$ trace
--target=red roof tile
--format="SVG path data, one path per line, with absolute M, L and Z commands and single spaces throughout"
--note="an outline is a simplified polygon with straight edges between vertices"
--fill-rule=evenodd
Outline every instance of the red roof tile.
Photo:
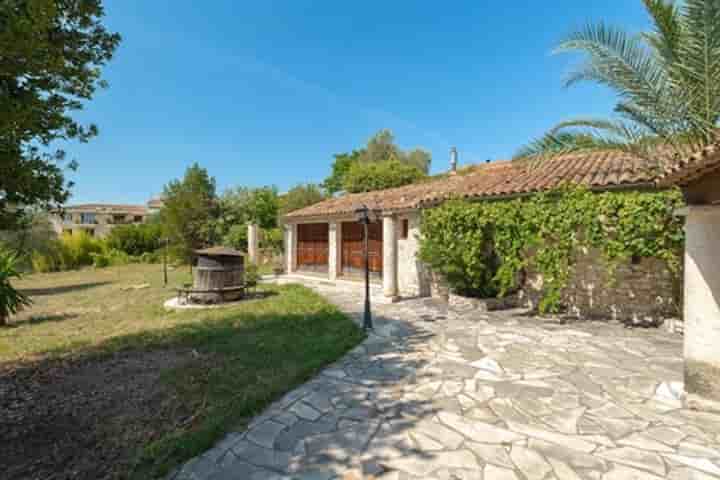
M 659 184 L 664 186 L 673 185 L 677 185 L 684 186 L 706 174 L 720 169 L 720 143 L 716 143 L 706 147 L 701 151 L 693 155 L 684 158 L 668 166 L 658 180 Z
M 598 190 L 635 186 L 653 188 L 659 176 L 659 170 L 650 166 L 646 161 L 627 153 L 613 152 L 594 152 L 564 155 L 546 161 L 534 167 L 524 162 L 501 161 L 470 167 L 468 172 L 397 188 L 373 192 L 346 195 L 328 200 L 288 214 L 285 218 L 292 219 L 350 214 L 362 204 L 386 211 L 395 211 L 415 209 L 454 197 L 473 198 L 493 198 L 534 193 L 551 189 L 567 183 L 582 185 Z

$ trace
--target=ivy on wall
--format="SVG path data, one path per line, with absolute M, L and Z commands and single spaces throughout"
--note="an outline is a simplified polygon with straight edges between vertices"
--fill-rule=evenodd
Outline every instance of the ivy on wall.
M 521 286 L 523 271 L 532 268 L 544 277 L 539 308 L 542 313 L 557 313 L 562 306 L 562 291 L 567 285 L 578 253 L 587 247 L 600 251 L 611 278 L 616 266 L 633 258 L 652 257 L 662 259 L 673 274 L 679 275 L 684 235 L 682 220 L 674 215 L 674 211 L 685 204 L 678 190 L 644 192 L 636 191 L 595 193 L 580 187 L 567 187 L 556 190 L 511 200 L 473 202 L 454 200 L 423 213 L 419 258 L 446 279 L 452 289 L 460 294 L 482 297 L 506 295 Z

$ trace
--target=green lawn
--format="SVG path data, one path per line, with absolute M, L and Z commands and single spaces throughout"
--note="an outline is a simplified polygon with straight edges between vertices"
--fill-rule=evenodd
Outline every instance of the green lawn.
M 161 303 L 173 295 L 171 288 L 163 288 L 159 266 L 135 265 L 126 267 L 28 276 L 16 285 L 32 295 L 35 305 L 12 320 L 10 328 L 0 329 L 0 372 L 11 372 L 0 379 L 0 392 L 8 378 L 39 383 L 36 390 L 51 393 L 37 396 L 58 419 L 58 438 L 62 437 L 64 448 L 80 450 L 60 465 L 52 465 L 42 444 L 57 441 L 44 430 L 28 429 L 43 432 L 44 438 L 24 438 L 39 445 L 29 453 L 0 451 L 0 464 L 9 463 L 12 471 L 37 476 L 64 469 L 84 469 L 88 478 L 157 478 L 177 464 L 208 449 L 229 430 L 242 427 L 252 417 L 280 395 L 308 379 L 361 341 L 363 333 L 343 314 L 315 293 L 301 286 L 260 287 L 263 297 L 218 310 L 165 312 Z M 79 414 L 74 410 L 63 413 L 65 401 L 57 395 L 83 396 L 83 422 L 89 423 L 75 446 L 62 426 Z M 171 286 L 189 281 L 186 269 L 171 271 Z M 27 411 L 18 429 L 33 421 L 33 411 Z M 85 430 L 94 428 L 89 440 Z M 47 415 L 36 421 L 48 422 Z M 150 287 L 134 288 L 146 283 Z

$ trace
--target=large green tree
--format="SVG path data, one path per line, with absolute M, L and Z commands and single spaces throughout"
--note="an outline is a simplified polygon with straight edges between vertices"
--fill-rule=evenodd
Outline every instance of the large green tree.
M 350 174 L 352 166 L 359 165 L 366 165 L 365 169 L 372 171 L 382 170 L 367 165 L 377 163 L 382 163 L 393 161 L 420 171 L 423 177 L 429 172 L 431 161 L 430 153 L 421 149 L 415 149 L 408 151 L 404 151 L 395 144 L 395 138 L 391 130 L 383 129 L 370 138 L 364 148 L 347 153 L 336 154 L 332 167 L 331 175 L 323 182 L 323 187 L 330 196 L 346 188 L 346 177 Z M 350 182 L 355 183 L 355 179 Z
M 72 112 L 82 109 L 84 102 L 91 99 L 98 88 L 106 86 L 101 79 L 101 69 L 112 57 L 120 41 L 120 35 L 108 31 L 101 22 L 104 12 L 101 0 L 1 0 L 0 5 L 0 229 L 15 228 L 26 206 L 56 207 L 67 200 L 71 184 L 66 181 L 63 168 L 65 152 L 53 147 L 53 142 L 70 140 L 87 141 L 98 133 L 95 125 L 82 125 L 71 116 Z M 75 168 L 75 162 L 67 162 L 67 168 Z
M 208 174 L 207 170 L 195 163 L 187 169 L 182 180 L 173 180 L 165 186 L 163 195 L 164 203 L 160 216 L 164 232 L 186 260 L 190 259 L 192 250 L 204 247 L 214 242 L 213 230 L 218 214 L 218 209 L 215 179 Z
M 594 82 L 610 88 L 618 95 L 614 119 L 578 119 L 562 122 L 541 138 L 523 147 L 516 155 L 520 158 L 543 158 L 578 150 L 621 149 L 649 159 L 657 159 L 658 148 L 665 148 L 680 154 L 703 147 L 717 138 L 717 129 L 720 118 L 720 0 L 687 0 L 680 2 L 661 0 L 643 0 L 653 26 L 651 31 L 633 35 L 603 23 L 593 24 L 571 35 L 559 44 L 555 52 L 579 52 L 585 54 L 587 60 L 566 79 L 565 84 L 571 86 L 583 82 Z
M 281 217 L 293 211 L 301 209 L 319 202 L 325 199 L 325 197 L 320 186 L 313 184 L 299 184 L 292 188 L 286 193 L 280 196 L 280 207 L 279 212 Z

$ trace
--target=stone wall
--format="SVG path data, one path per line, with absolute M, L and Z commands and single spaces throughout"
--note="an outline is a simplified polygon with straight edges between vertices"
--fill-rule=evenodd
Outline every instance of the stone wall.
M 430 287 L 429 272 L 425 266 L 418 258 L 421 216 L 418 212 L 405 215 L 400 215 L 397 222 L 398 256 L 398 287 L 402 297 L 430 296 Z M 402 233 L 404 220 L 408 221 L 408 231 L 407 238 L 403 238 Z
M 580 254 L 573 268 L 573 273 L 563 294 L 563 300 L 568 309 L 569 314 L 586 318 L 606 318 L 638 324 L 660 324 L 664 318 L 679 317 L 681 307 L 679 303 L 681 288 L 679 278 L 671 274 L 662 260 L 651 258 L 638 259 L 618 265 L 613 276 L 608 273 L 608 268 L 600 252 L 586 250 Z M 519 296 L 524 306 L 535 307 L 538 302 L 543 282 L 542 274 L 531 271 L 527 275 L 524 286 Z

